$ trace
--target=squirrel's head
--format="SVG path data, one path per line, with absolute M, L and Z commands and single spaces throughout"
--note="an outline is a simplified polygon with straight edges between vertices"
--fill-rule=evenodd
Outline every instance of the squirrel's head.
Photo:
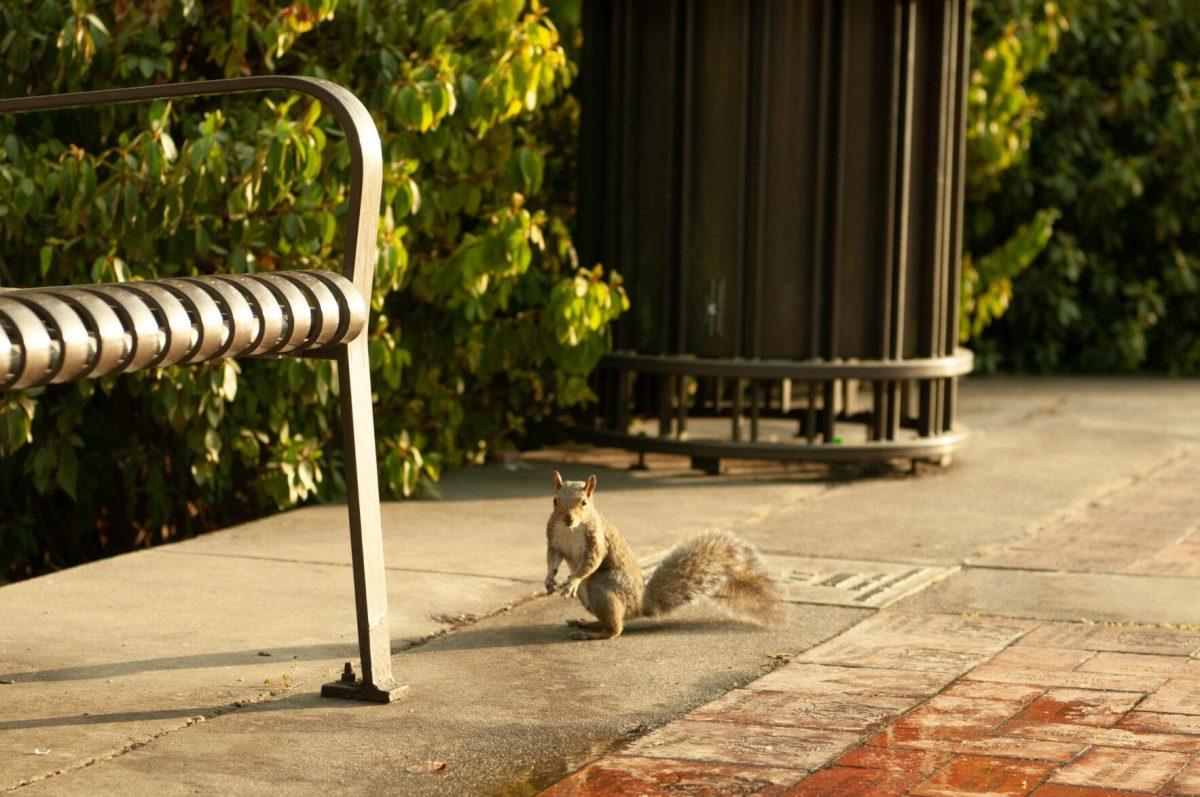
M 556 470 L 555 475 L 555 495 L 553 501 L 554 513 L 559 516 L 568 527 L 573 526 L 591 512 L 592 506 L 592 498 L 597 482 L 595 475 L 590 475 L 586 482 L 572 481 L 564 481 Z

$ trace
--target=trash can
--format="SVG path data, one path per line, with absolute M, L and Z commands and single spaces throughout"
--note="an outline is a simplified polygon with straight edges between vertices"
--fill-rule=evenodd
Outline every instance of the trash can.
M 722 458 L 841 461 L 907 458 L 945 462 L 966 436 L 955 423 L 957 378 L 971 370 L 972 354 L 957 347 L 969 21 L 967 0 L 587 0 L 584 9 L 584 51 L 579 84 L 583 109 L 578 244 L 584 262 L 601 262 L 623 273 L 632 306 L 615 331 L 614 347 L 593 378 L 600 403 L 574 430 L 577 437 L 596 444 L 692 456 L 697 466 L 714 472 Z

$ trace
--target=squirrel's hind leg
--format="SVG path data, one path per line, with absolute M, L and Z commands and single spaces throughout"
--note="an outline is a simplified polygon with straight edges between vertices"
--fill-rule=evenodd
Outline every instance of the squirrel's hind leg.
M 586 626 L 578 626 L 589 630 L 573 633 L 572 638 L 583 640 L 611 639 L 618 636 L 622 633 L 625 610 L 623 601 L 609 594 L 592 609 L 600 621 L 594 630 Z

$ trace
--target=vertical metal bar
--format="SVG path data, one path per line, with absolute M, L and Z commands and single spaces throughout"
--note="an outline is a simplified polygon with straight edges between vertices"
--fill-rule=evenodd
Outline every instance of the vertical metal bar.
M 747 226 L 753 171 L 750 167 L 750 160 L 754 95 L 760 93 L 753 90 L 753 23 L 759 3 L 744 6 L 741 16 L 740 46 L 738 67 L 742 81 L 742 90 L 739 97 L 738 111 L 741 119 L 738 135 L 736 161 L 740 166 L 742 184 L 740 201 L 736 203 L 737 212 L 732 231 L 739 241 L 738 249 L 743 259 L 743 266 L 737 270 L 743 293 L 738 315 L 744 316 L 732 325 L 733 349 L 735 356 L 744 356 L 746 343 L 745 328 L 748 320 L 744 317 L 747 305 L 745 293 L 747 278 L 747 267 L 751 262 L 748 256 L 752 245 L 752 236 L 747 234 Z
M 336 682 L 323 686 L 322 695 L 350 697 L 376 702 L 388 702 L 402 695 L 407 688 L 396 684 L 392 672 L 386 583 L 368 354 L 368 337 L 365 331 L 354 340 L 339 348 L 336 356 L 339 381 L 352 562 L 362 679 L 360 684 Z
M 666 203 L 664 239 L 666 248 L 667 273 L 663 282 L 664 289 L 660 298 L 660 317 L 663 328 L 661 340 L 666 351 L 685 352 L 682 336 L 673 341 L 672 320 L 680 310 L 678 306 L 686 301 L 678 284 L 682 247 L 678 225 L 686 199 L 680 192 L 678 183 L 682 170 L 680 161 L 682 126 L 682 99 L 676 93 L 673 97 L 672 126 L 665 138 L 666 157 L 671 178 L 665 183 Z M 680 7 L 684 0 L 672 0 L 668 3 L 667 24 L 674 35 L 669 38 L 667 86 L 679 86 L 681 48 L 678 39 L 681 29 L 679 21 Z
M 687 390 L 689 377 L 681 374 L 677 377 L 676 390 L 677 388 L 676 409 L 677 414 L 675 435 L 677 439 L 681 439 L 685 437 L 687 433 Z
M 622 27 L 618 34 L 622 40 L 619 49 L 621 55 L 620 110 L 617 119 L 619 134 L 619 160 L 616 169 L 618 180 L 620 217 L 618 222 L 617 249 L 620 259 L 613 265 L 631 271 L 642 265 L 638 261 L 640 226 L 636 221 L 640 217 L 639 194 L 634 185 L 634 175 L 640 173 L 639 148 L 636 144 L 634 134 L 639 127 L 636 110 L 639 106 L 636 101 L 643 82 L 639 78 L 636 43 L 634 38 L 636 3 L 618 3 L 623 8 Z M 629 312 L 618 326 L 624 349 L 640 349 L 639 339 L 644 339 L 643 329 L 635 329 L 631 322 L 638 315 Z
M 831 64 L 834 71 L 832 78 L 835 108 L 833 120 L 832 143 L 829 149 L 825 175 L 827 200 L 832 209 L 829 225 L 826 284 L 827 298 L 824 356 L 831 361 L 838 357 L 838 343 L 839 303 L 838 276 L 841 270 L 844 201 L 843 159 L 846 118 L 846 79 L 849 51 L 846 29 L 848 25 L 849 4 L 838 2 L 836 6 L 831 42 L 834 52 Z M 836 407 L 838 380 L 826 380 L 824 391 L 823 442 L 831 443 L 835 436 Z
M 751 410 L 750 437 L 751 441 L 757 441 L 759 437 L 759 429 L 760 409 L 763 397 L 762 384 L 759 380 L 754 380 L 751 385 Z
M 881 336 L 881 348 L 879 356 L 883 359 L 891 359 L 893 326 L 895 313 L 893 289 L 896 279 L 895 270 L 896 248 L 896 210 L 898 199 L 898 182 L 897 175 L 899 155 L 903 76 L 905 48 L 904 2 L 893 3 L 891 77 L 886 169 L 888 177 L 884 242 Z M 887 417 L 890 413 L 890 391 L 885 383 L 874 383 L 873 388 L 872 430 L 874 440 L 883 440 L 887 435 Z
M 816 141 L 812 171 L 816 176 L 814 183 L 817 193 L 812 221 L 812 281 L 810 291 L 812 298 L 812 316 L 810 320 L 809 357 L 819 360 L 824 353 L 821 334 L 824 311 L 822 277 L 826 263 L 826 204 L 819 195 L 827 191 L 829 178 L 826 163 L 829 133 L 829 107 L 830 77 L 833 43 L 833 0 L 823 0 L 821 6 L 821 57 L 817 80 L 817 98 Z
M 927 298 L 929 314 L 925 321 L 924 333 L 927 337 L 924 354 L 931 357 L 936 356 L 941 348 L 943 304 L 941 298 L 945 255 L 947 154 L 949 75 L 951 52 L 952 7 L 944 3 L 938 5 L 937 18 L 940 24 L 937 37 L 938 68 L 934 77 L 936 89 L 936 134 L 935 185 L 931 244 L 928 248 L 932 267 Z M 922 436 L 936 435 L 939 415 L 938 410 L 940 395 L 934 380 L 923 380 L 920 384 L 920 408 L 919 431 Z
M 765 221 L 767 210 L 765 197 L 767 180 L 766 166 L 768 146 L 767 142 L 770 103 L 767 94 L 769 86 L 768 36 L 771 29 L 771 17 L 772 3 L 757 3 L 750 6 L 751 18 L 755 19 L 755 10 L 759 14 L 751 36 L 751 56 L 757 69 L 747 69 L 746 95 L 756 100 L 756 112 L 752 121 L 754 135 L 747 135 L 755 144 L 749 151 L 753 168 L 747 168 L 747 201 L 750 205 L 749 216 L 753 221 L 753 233 L 747 236 L 746 262 L 750 265 L 749 299 L 746 303 L 750 316 L 745 323 L 749 331 L 750 342 L 749 355 L 755 358 L 762 358 L 763 320 L 763 285 Z
M 731 380 L 731 387 L 733 391 L 732 408 L 732 418 L 731 439 L 735 441 L 741 441 L 741 424 L 744 412 L 744 380 L 739 378 Z
M 613 264 L 619 255 L 622 232 L 621 215 L 609 212 L 610 205 L 620 197 L 622 164 L 621 160 L 622 126 L 621 111 L 623 107 L 621 89 L 624 82 L 625 62 L 622 56 L 622 23 L 627 12 L 625 2 L 613 2 L 608 7 L 610 18 L 605 86 L 606 90 L 605 107 L 606 113 L 604 193 L 608 201 L 601 213 L 607 229 L 601 240 L 602 251 L 601 256 L 604 262 Z M 618 343 L 622 346 L 624 341 L 618 336 Z
M 892 359 L 903 359 L 904 348 L 909 242 L 909 207 L 912 200 L 911 179 L 911 164 L 913 148 L 913 109 L 915 90 L 915 68 L 916 0 L 900 0 L 903 8 L 901 47 L 901 83 L 898 122 L 899 135 L 897 173 L 897 200 L 895 208 L 895 258 L 891 302 L 893 308 L 890 352 Z M 886 427 L 886 438 L 893 441 L 897 435 L 903 410 L 901 391 L 908 390 L 902 381 L 891 380 L 888 385 L 888 413 Z
M 677 264 L 678 270 L 676 328 L 677 352 L 687 352 L 687 302 L 690 227 L 691 222 L 690 201 L 692 194 L 692 135 L 694 108 L 694 83 L 695 15 L 692 3 L 683 3 L 682 8 L 683 18 L 682 67 L 683 83 L 679 107 L 680 122 L 678 126 L 680 138 L 679 177 L 679 200 L 678 257 Z
M 659 428 L 658 437 L 667 437 L 671 435 L 672 416 L 671 409 L 672 377 L 668 375 L 662 375 L 654 380 L 658 413 Z
M 630 420 L 630 407 L 631 383 L 635 375 L 624 370 L 615 372 L 616 380 L 616 431 L 624 434 L 628 431 Z
M 816 399 L 817 395 L 817 387 L 815 382 L 808 382 L 808 405 L 806 411 L 804 427 L 804 432 L 808 444 L 811 445 L 815 443 L 817 424 Z
M 953 210 L 956 199 L 955 180 L 955 165 L 958 143 L 957 129 L 958 125 L 957 100 L 956 94 L 959 84 L 957 73 L 961 2 L 953 1 L 945 4 L 944 11 L 947 17 L 944 61 L 946 65 L 942 80 L 945 94 L 944 107 L 944 120 L 940 126 L 945 142 L 942 191 L 943 206 L 938 210 L 943 224 L 939 258 L 938 283 L 936 287 L 937 326 L 934 336 L 934 353 L 939 356 L 946 354 L 946 331 L 949 325 L 950 283 L 954 214 Z M 942 379 L 933 381 L 933 430 L 935 434 L 942 434 L 947 380 Z
M 957 66 L 955 93 L 957 108 L 954 133 L 955 137 L 954 159 L 952 175 L 954 196 L 951 211 L 951 224 L 949 306 L 944 354 L 952 354 L 958 346 L 962 258 L 964 245 L 964 221 L 967 97 L 970 69 L 971 0 L 959 0 L 961 7 L 959 12 Z M 956 414 L 958 377 L 951 377 L 946 380 L 942 425 L 944 430 L 953 429 Z

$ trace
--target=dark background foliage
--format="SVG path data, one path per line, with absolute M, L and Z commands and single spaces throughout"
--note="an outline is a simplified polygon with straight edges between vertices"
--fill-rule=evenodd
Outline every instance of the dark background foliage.
M 1200 373 L 1200 278 L 1200 4 L 1192 0 L 1092 0 L 1063 4 L 983 0 L 977 5 L 975 62 L 983 71 L 1004 72 L 1015 78 L 1016 92 L 990 94 L 992 106 L 1017 108 L 1012 163 L 1001 163 L 982 147 L 973 146 L 972 161 L 1004 165 L 993 174 L 972 173 L 969 250 L 988 284 L 999 287 L 983 301 L 984 314 L 966 318 L 965 331 L 984 368 L 1029 371 L 1129 372 L 1143 369 L 1190 375 Z M 1003 114 L 973 115 L 973 124 L 998 120 L 997 132 L 1006 137 Z M 1004 254 L 1005 236 L 1013 243 L 1007 255 L 985 263 L 983 252 Z

